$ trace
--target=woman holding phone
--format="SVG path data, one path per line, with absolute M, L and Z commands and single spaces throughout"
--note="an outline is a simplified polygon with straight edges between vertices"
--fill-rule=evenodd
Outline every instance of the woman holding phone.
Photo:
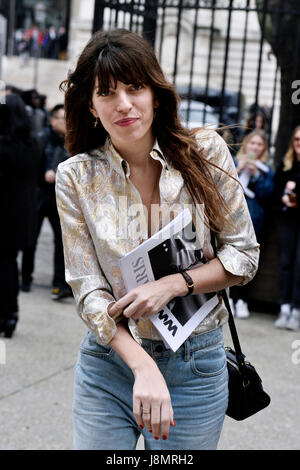
M 266 207 L 273 193 L 274 181 L 274 172 L 272 168 L 268 163 L 269 156 L 267 136 L 263 130 L 256 129 L 245 137 L 236 158 L 237 170 L 239 178 L 244 190 L 246 200 L 257 238 L 259 243 L 263 243 L 263 234 L 264 228 Z M 248 318 L 250 314 L 248 306 L 249 286 L 247 285 L 243 287 L 235 286 L 230 290 L 230 299 L 232 310 L 237 318 Z
M 278 225 L 279 261 L 279 279 L 280 313 L 274 325 L 279 328 L 286 328 L 295 331 L 300 328 L 300 211 L 299 207 L 300 195 L 300 125 L 293 130 L 288 150 L 283 160 L 280 164 L 275 175 L 275 185 L 274 196 L 277 201 L 278 213 Z

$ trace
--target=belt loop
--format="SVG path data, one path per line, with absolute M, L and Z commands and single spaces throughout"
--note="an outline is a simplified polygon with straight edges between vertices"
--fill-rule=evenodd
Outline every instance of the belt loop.
M 190 343 L 189 339 L 187 339 L 184 344 L 185 348 L 185 354 L 184 361 L 187 362 L 190 360 Z

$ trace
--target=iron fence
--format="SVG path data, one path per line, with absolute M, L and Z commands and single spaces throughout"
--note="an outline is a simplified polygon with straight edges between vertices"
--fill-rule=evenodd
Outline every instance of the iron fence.
M 288 71 L 290 84 L 297 79 L 299 69 L 300 3 L 292 0 L 117 0 L 96 0 L 93 30 L 119 28 L 126 28 L 141 34 L 151 42 L 166 73 L 176 86 L 182 97 L 187 99 L 189 110 L 193 109 L 194 101 L 200 101 L 205 104 L 202 108 L 202 122 L 207 123 L 206 116 L 216 115 L 219 123 L 245 125 L 247 117 L 252 114 L 253 122 L 259 114 L 266 123 L 270 144 L 274 144 L 280 117 L 280 104 L 283 97 L 280 82 L 283 71 L 279 61 L 284 52 L 288 26 L 294 29 L 294 45 L 290 59 L 292 66 Z M 291 99 L 288 100 L 285 125 L 291 129 L 295 123 L 295 108 Z M 237 131 L 234 135 L 234 141 L 239 140 L 244 133 Z

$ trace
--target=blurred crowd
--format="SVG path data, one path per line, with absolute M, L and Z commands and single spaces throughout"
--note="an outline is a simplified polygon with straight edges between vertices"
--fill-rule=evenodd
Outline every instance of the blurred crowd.
M 6 86 L 6 103 L 0 105 L 0 196 L 1 212 L 3 223 L 0 238 L 2 250 L 2 260 L 0 266 L 0 288 L 1 294 L 0 331 L 7 337 L 12 337 L 18 321 L 19 313 L 18 297 L 19 289 L 30 293 L 33 280 L 35 252 L 40 231 L 45 217 L 49 220 L 53 231 L 54 241 L 53 275 L 51 296 L 55 302 L 72 295 L 71 291 L 65 280 L 63 248 L 60 223 L 56 205 L 55 192 L 55 178 L 58 165 L 69 157 L 64 147 L 66 130 L 63 104 L 59 103 L 50 110 L 47 109 L 46 96 L 39 94 L 35 89 L 23 91 L 11 86 Z M 269 109 L 255 106 L 249 110 L 249 118 L 244 129 L 239 130 L 240 139 L 238 149 L 233 155 L 239 179 L 242 186 L 259 243 L 263 246 L 267 212 L 272 209 L 276 212 L 279 258 L 279 297 L 280 311 L 275 323 L 276 327 L 295 331 L 300 328 L 300 126 L 294 129 L 286 152 L 277 168 L 272 167 L 270 156 L 268 131 L 270 123 Z M 234 315 L 239 318 L 248 318 L 250 314 L 248 305 L 249 295 L 249 285 L 230 288 L 230 301 Z M 18 258 L 21 252 L 21 267 L 18 266 Z M 42 36 L 37 40 L 44 41 Z
M 35 90 L 24 91 L 8 86 L 6 90 L 5 104 L 0 104 L 0 200 L 2 220 L 5 221 L 0 234 L 2 253 L 0 268 L 0 290 L 2 300 L 0 314 L 0 330 L 7 337 L 12 337 L 19 317 L 18 295 L 21 288 L 24 292 L 30 292 L 33 279 L 35 255 L 39 234 L 45 217 L 49 220 L 54 235 L 54 258 L 53 262 L 52 299 L 58 301 L 73 294 L 65 280 L 64 256 L 60 223 L 56 205 L 55 188 L 55 178 L 57 166 L 68 157 L 65 147 L 65 128 L 64 105 L 59 103 L 50 110 L 45 107 L 46 97 L 41 95 Z M 21 255 L 21 268 L 18 264 L 18 255 Z
M 39 27 L 34 25 L 29 29 L 21 30 L 23 29 L 16 30 L 14 38 L 15 40 L 14 53 L 20 56 L 22 66 L 25 66 L 28 62 L 30 57 L 39 57 L 43 58 L 65 60 L 67 57 L 67 35 L 66 28 L 62 26 L 58 28 L 51 26 L 45 30 L 41 30 Z

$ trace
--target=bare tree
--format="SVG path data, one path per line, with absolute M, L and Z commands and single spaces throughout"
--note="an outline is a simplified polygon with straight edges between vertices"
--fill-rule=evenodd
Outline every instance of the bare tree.
M 296 87 L 300 88 L 300 7 L 299 0 L 256 0 L 256 4 L 259 9 L 258 17 L 262 33 L 270 45 L 275 56 L 281 73 L 281 96 L 280 117 L 275 146 L 275 163 L 277 164 L 283 157 L 287 149 L 288 143 L 292 132 L 295 127 L 300 124 L 300 104 L 298 104 L 296 99 L 297 91 Z

